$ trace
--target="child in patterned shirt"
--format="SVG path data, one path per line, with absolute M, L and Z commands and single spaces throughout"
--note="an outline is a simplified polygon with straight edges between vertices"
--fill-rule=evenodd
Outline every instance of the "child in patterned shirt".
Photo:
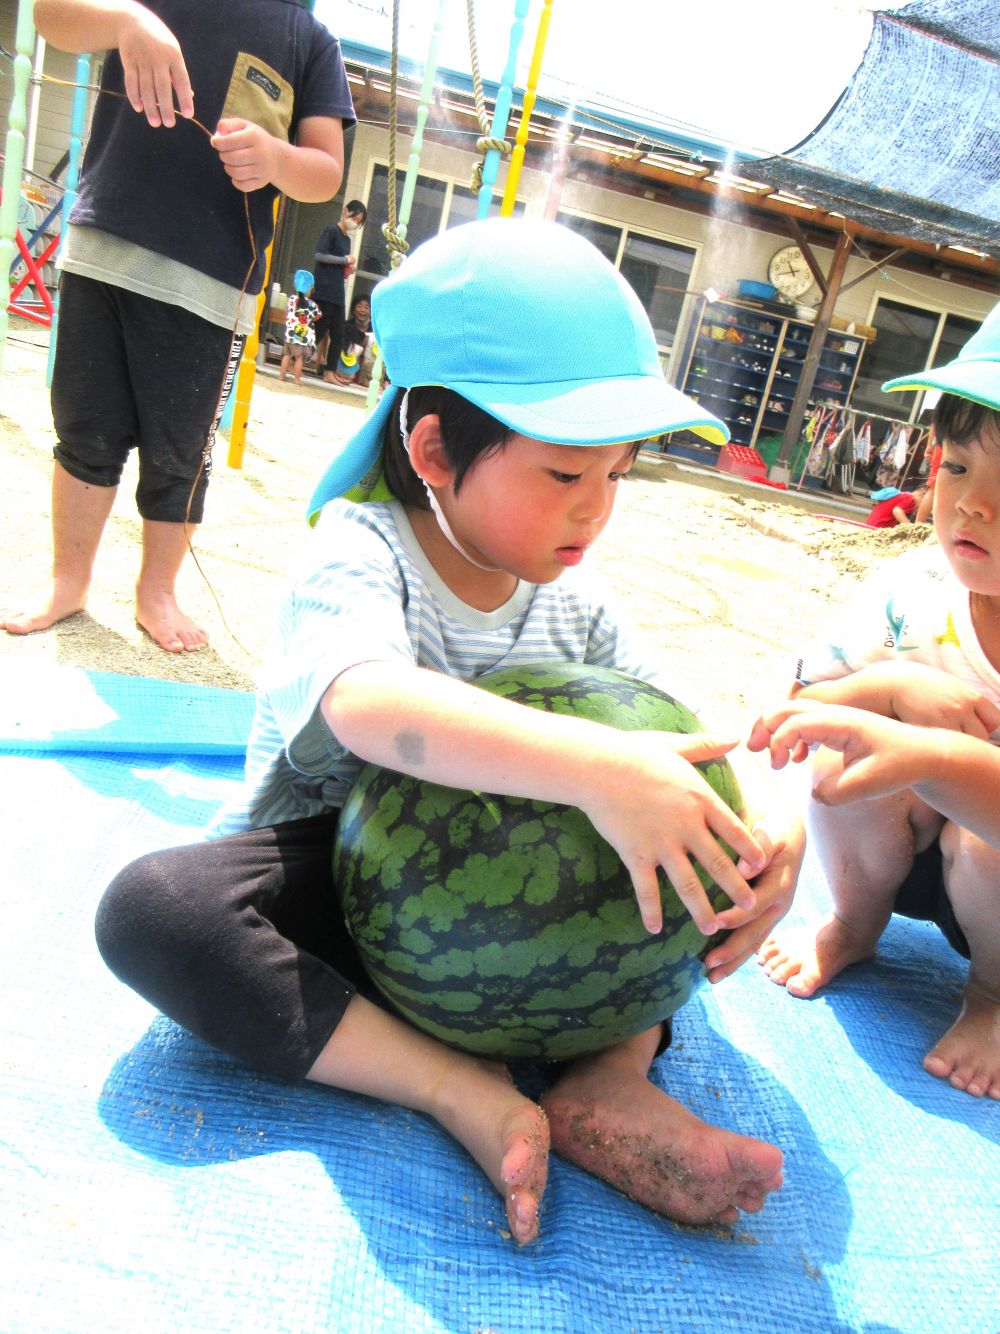
M 315 327 L 320 315 L 320 308 L 311 298 L 314 282 L 313 274 L 309 270 L 299 269 L 294 276 L 295 291 L 289 298 L 286 310 L 285 344 L 280 366 L 279 378 L 284 382 L 290 367 L 296 384 L 300 386 L 304 363 L 315 355 L 316 345 Z

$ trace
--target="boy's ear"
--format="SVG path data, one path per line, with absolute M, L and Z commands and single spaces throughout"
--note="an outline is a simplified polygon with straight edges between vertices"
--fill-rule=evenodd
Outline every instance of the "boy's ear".
M 440 427 L 440 418 L 435 414 L 428 414 L 421 417 L 410 432 L 409 441 L 409 457 L 414 470 L 420 478 L 432 488 L 447 486 L 452 481 L 454 469 L 448 463 Z

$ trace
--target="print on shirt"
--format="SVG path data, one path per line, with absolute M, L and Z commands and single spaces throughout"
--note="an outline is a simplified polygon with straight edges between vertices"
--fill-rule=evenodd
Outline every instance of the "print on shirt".
M 902 645 L 902 640 L 906 632 L 906 622 L 905 615 L 895 616 L 894 611 L 894 598 L 890 595 L 886 607 L 887 635 L 883 645 L 888 648 L 893 648 L 898 652 L 912 651 L 917 647 L 914 645 Z

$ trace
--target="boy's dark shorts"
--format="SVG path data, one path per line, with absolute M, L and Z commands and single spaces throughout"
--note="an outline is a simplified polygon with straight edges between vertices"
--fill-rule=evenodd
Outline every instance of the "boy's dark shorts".
M 956 918 L 945 889 L 942 856 L 939 843 L 935 842 L 929 849 L 916 855 L 910 872 L 899 889 L 894 906 L 894 912 L 911 919 L 932 922 L 937 925 L 953 948 L 966 959 L 971 958 L 968 942 Z
M 92 486 L 117 487 L 130 451 L 138 447 L 139 473 L 135 504 L 144 520 L 201 523 L 207 478 L 202 463 L 203 450 L 217 416 L 220 393 L 231 350 L 238 354 L 244 341 L 188 310 L 67 271 L 62 274 L 51 398 L 56 435 L 55 459 L 73 477 Z

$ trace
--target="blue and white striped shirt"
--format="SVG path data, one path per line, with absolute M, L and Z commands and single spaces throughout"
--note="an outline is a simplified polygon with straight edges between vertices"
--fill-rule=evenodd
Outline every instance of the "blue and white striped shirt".
M 474 609 L 458 599 L 437 575 L 418 543 L 402 506 L 395 502 L 358 505 L 340 500 L 327 504 L 313 538 L 319 546 L 281 604 L 275 641 L 260 678 L 243 791 L 220 812 L 210 832 L 215 836 L 319 814 L 342 805 L 362 762 L 340 745 L 318 710 L 329 685 L 345 670 L 362 662 L 398 660 L 467 681 L 498 668 L 551 660 L 591 663 L 654 682 L 656 674 L 643 660 L 591 577 L 574 568 L 549 585 L 520 584 L 508 602 L 491 613 Z

